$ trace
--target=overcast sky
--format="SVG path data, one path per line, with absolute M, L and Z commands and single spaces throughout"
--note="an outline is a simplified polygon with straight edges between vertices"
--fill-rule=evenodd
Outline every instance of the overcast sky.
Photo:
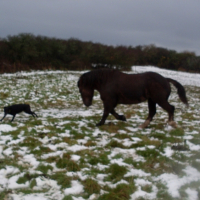
M 0 38 L 5 38 L 9 35 L 16 35 L 20 33 L 30 33 L 35 35 L 39 35 L 64 39 L 75 38 L 85 41 L 90 41 L 110 45 L 124 45 L 128 46 L 147 45 L 151 44 L 178 51 L 191 51 L 200 56 L 200 0 L 0 0 Z

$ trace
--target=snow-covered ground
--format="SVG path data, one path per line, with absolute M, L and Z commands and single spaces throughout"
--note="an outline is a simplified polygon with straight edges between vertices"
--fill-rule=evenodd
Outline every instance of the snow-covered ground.
M 98 94 L 94 97 L 95 101 L 93 105 L 89 108 L 85 108 L 82 103 L 76 86 L 78 78 L 83 72 L 70 71 L 66 72 L 61 71 L 35 72 L 28 73 L 24 72 L 13 74 L 6 74 L 0 75 L 1 80 L 0 87 L 0 102 L 2 114 L 0 116 L 3 117 L 3 107 L 10 104 L 28 102 L 39 117 L 35 123 L 33 117 L 22 113 L 17 115 L 13 123 L 8 123 L 12 116 L 7 116 L 0 125 L 0 192 L 5 193 L 7 199 L 20 200 L 43 200 L 54 199 L 61 200 L 66 196 L 70 195 L 74 200 L 91 199 L 95 199 L 107 192 L 104 188 L 107 184 L 111 189 L 122 183 L 129 184 L 126 178 L 131 178 L 137 189 L 130 195 L 130 199 L 134 200 L 139 198 L 148 199 L 164 199 L 162 193 L 166 193 L 166 199 L 180 199 L 197 200 L 200 198 L 200 167 L 194 167 L 200 163 L 199 153 L 200 149 L 200 130 L 199 126 L 200 120 L 199 114 L 200 108 L 200 75 L 198 74 L 173 71 L 166 70 L 151 66 L 144 67 L 138 66 L 132 66 L 132 72 L 127 73 L 138 73 L 146 71 L 153 71 L 176 80 L 186 87 L 187 94 L 189 101 L 190 107 L 186 110 L 184 106 L 179 100 L 175 89 L 169 98 L 178 109 L 175 114 L 175 120 L 179 122 L 179 129 L 184 130 L 184 135 L 178 136 L 172 136 L 173 142 L 166 142 L 164 152 L 160 153 L 166 163 L 156 162 L 152 163 L 150 170 L 144 167 L 140 169 L 129 163 L 125 162 L 126 158 L 131 158 L 134 162 L 145 163 L 148 158 L 137 153 L 140 152 L 158 148 L 153 143 L 134 148 L 130 146 L 142 142 L 144 137 L 149 142 L 159 139 L 152 136 L 156 134 L 167 135 L 170 139 L 170 133 L 173 129 L 165 123 L 167 116 L 166 112 L 158 108 L 157 115 L 149 128 L 142 130 L 137 127 L 144 121 L 147 114 L 147 104 L 143 103 L 139 105 L 123 106 L 119 107 L 119 111 L 128 113 L 133 108 L 133 114 L 127 120 L 126 125 L 121 127 L 122 122 L 118 122 L 113 118 L 109 118 L 106 125 L 102 128 L 95 127 L 95 123 L 101 118 L 102 110 L 101 102 Z M 65 169 L 59 169 L 54 162 L 48 163 L 44 161 L 52 156 L 60 158 L 66 153 L 70 153 L 70 159 L 79 163 L 83 157 L 80 152 L 86 151 L 94 151 L 97 156 L 99 155 L 98 149 L 103 148 L 113 140 L 117 141 L 127 148 L 113 147 L 108 156 L 110 164 L 106 165 L 99 163 L 95 166 L 89 164 L 77 171 L 66 171 L 65 175 L 72 178 L 71 183 L 69 187 L 63 188 L 58 184 L 56 180 L 50 178 L 52 174 Z M 109 175 L 104 172 L 109 166 L 114 163 L 127 168 L 127 172 L 121 180 L 116 183 L 104 179 Z M 84 197 L 84 185 L 81 183 L 89 177 L 93 179 L 102 187 L 99 194 L 91 194 L 88 199 Z M 39 175 L 34 178 L 35 185 L 30 188 L 31 180 L 21 184 L 18 179 L 27 173 Z M 178 145 L 179 141 L 187 141 L 188 151 L 176 151 L 171 148 L 172 144 Z M 31 137 L 36 138 L 40 143 L 34 150 L 25 145 L 24 141 Z M 63 139 L 70 138 L 72 141 L 74 132 L 81 134 L 84 131 L 85 137 L 74 140 L 72 144 Z M 41 147 L 39 146 L 48 147 L 51 151 L 38 156 L 34 152 Z M 38 167 L 41 165 L 51 165 L 52 169 L 48 170 L 47 175 L 45 177 Z M 176 169 L 176 166 L 168 166 L 168 160 L 173 161 L 177 158 L 177 166 L 181 166 L 181 169 Z M 87 172 L 94 168 L 102 172 L 92 175 Z M 122 139 L 118 139 L 117 135 L 128 134 L 130 137 Z M 85 145 L 90 141 L 95 139 L 95 145 Z M 170 170 L 165 170 L 161 173 L 163 166 Z M 38 137 L 37 134 L 43 134 L 44 137 Z M 23 189 L 29 189 L 29 192 L 23 192 Z M 155 126 L 160 123 L 161 129 Z M 144 189 L 146 185 L 151 190 Z M 50 128 L 55 125 L 57 129 Z M 195 159 L 192 160 L 188 159 L 191 157 Z M 196 89 L 199 93 L 194 93 Z M 115 128 L 110 130 L 110 126 Z M 59 133 L 54 132 L 58 129 Z

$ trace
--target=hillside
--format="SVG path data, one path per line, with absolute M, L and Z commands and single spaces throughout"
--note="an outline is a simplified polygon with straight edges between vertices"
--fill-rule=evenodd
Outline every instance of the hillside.
M 93 200 L 115 200 L 119 199 L 126 200 L 130 199 L 135 200 L 159 200 L 163 199 L 167 200 L 198 200 L 200 193 L 200 136 L 199 118 L 200 98 L 200 75 L 191 73 L 164 70 L 154 67 L 148 67 L 134 66 L 129 73 L 137 73 L 145 71 L 155 71 L 167 77 L 173 78 L 179 81 L 184 85 L 190 105 L 188 109 L 180 101 L 174 87 L 170 97 L 170 103 L 176 107 L 175 120 L 178 124 L 178 128 L 174 129 L 167 124 L 167 113 L 157 106 L 157 113 L 153 121 L 147 129 L 139 129 L 138 127 L 145 119 L 147 115 L 147 103 L 132 105 L 120 105 L 115 109 L 126 116 L 128 122 L 117 121 L 110 115 L 104 126 L 96 127 L 95 124 L 100 120 L 102 112 L 102 103 L 97 92 L 95 94 L 92 107 L 86 108 L 83 104 L 77 88 L 77 80 L 84 71 L 35 71 L 1 75 L 0 92 L 1 117 L 3 117 L 3 107 L 15 103 L 29 103 L 39 117 L 35 118 L 23 113 L 18 114 L 13 123 L 10 123 L 11 116 L 7 116 L 0 125 L 0 199 L 27 200 L 31 199 L 50 200 L 82 200 L 86 199 Z
M 116 68 L 126 70 L 130 70 L 132 65 L 141 65 L 139 66 L 152 65 L 160 68 L 179 71 L 196 72 L 200 72 L 200 56 L 196 56 L 195 53 L 186 51 L 184 52 L 179 52 L 161 47 L 157 47 L 153 44 L 142 46 L 138 46 L 134 47 L 130 46 L 111 46 L 90 41 L 83 41 L 73 38 L 67 40 L 63 40 L 55 38 L 50 38 L 42 36 L 35 36 L 31 34 L 21 34 L 14 36 L 9 36 L 6 38 L 0 40 L 0 73 L 12 73 L 20 71 L 41 70 L 80 70 L 91 69 L 95 67 L 103 67 Z

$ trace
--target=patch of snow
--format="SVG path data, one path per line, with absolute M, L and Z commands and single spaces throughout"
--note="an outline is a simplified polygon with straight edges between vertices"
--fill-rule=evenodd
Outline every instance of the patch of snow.
M 84 191 L 83 188 L 83 187 L 79 182 L 79 181 L 74 180 L 70 183 L 72 184 L 71 188 L 69 188 L 65 189 L 64 193 L 67 195 L 72 194 L 78 194 Z

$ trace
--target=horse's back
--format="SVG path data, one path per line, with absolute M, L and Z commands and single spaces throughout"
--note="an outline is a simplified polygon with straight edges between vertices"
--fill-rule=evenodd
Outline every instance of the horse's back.
M 168 82 L 167 81 L 164 77 L 157 73 L 151 72 L 144 72 L 146 73 L 132 74 L 120 73 L 118 77 L 112 77 L 117 81 L 118 81 L 121 86 L 124 87 L 145 87 L 154 82 L 159 83 L 164 85 Z
M 157 73 L 153 72 L 144 72 L 146 73 L 135 74 L 131 74 L 121 73 L 119 77 L 118 78 L 118 82 L 116 88 L 116 90 L 120 98 L 119 98 L 121 103 L 125 102 L 128 103 L 138 103 L 146 100 L 149 98 L 154 98 L 158 96 L 158 94 L 163 94 L 164 98 L 168 98 L 169 95 L 171 90 L 170 91 L 170 86 L 168 82 L 164 77 Z

